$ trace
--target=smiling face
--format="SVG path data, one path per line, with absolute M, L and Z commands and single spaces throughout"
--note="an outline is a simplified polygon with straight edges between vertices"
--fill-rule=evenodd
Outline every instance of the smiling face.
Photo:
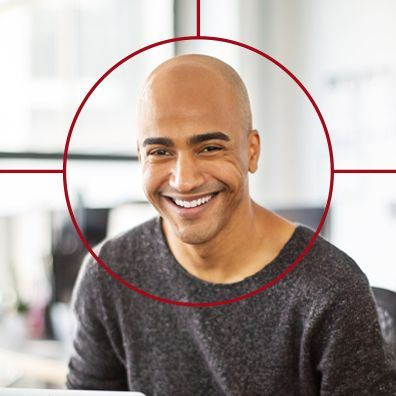
M 148 199 L 157 210 L 170 230 L 184 243 L 197 245 L 205 243 L 214 239 L 231 224 L 241 220 L 250 200 L 248 188 L 248 172 L 256 171 L 259 152 L 259 139 L 257 131 L 251 130 L 250 110 L 246 92 L 242 83 L 234 71 L 229 66 L 214 58 L 198 55 L 186 55 L 173 58 L 157 68 L 149 78 L 143 91 L 139 105 L 139 125 L 138 148 L 139 156 L 143 166 L 143 180 L 145 193 Z

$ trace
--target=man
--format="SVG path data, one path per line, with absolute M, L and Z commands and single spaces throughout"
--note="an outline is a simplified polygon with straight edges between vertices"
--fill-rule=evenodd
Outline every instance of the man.
M 396 372 L 382 340 L 374 303 L 366 277 L 349 257 L 320 237 L 308 254 L 290 274 L 269 289 L 253 297 L 222 306 L 193 308 L 161 303 L 134 293 L 112 279 L 91 259 L 83 268 L 74 294 L 74 304 L 79 323 L 67 384 L 69 388 L 136 390 L 152 395 L 396 395 Z M 280 274 L 305 249 L 313 232 L 304 226 L 297 226 L 259 206 L 249 197 L 248 172 L 256 172 L 260 150 L 259 133 L 252 128 L 250 105 L 244 84 L 232 68 L 215 58 L 199 55 L 186 55 L 173 58 L 160 65 L 147 79 L 139 103 L 138 153 L 142 164 L 145 194 L 160 216 L 104 243 L 98 254 L 113 271 L 144 291 L 175 301 L 205 302 L 222 301 L 254 291 Z

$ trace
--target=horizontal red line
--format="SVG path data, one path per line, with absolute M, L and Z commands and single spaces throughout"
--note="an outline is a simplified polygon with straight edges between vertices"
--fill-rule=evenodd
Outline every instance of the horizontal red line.
M 63 169 L 0 169 L 0 173 L 63 173 Z M 396 169 L 334 169 L 334 173 L 396 173 Z
M 62 169 L 58 170 L 60 169 L 0 169 L 0 173 L 63 173 L 63 171 Z
M 334 169 L 334 173 L 396 173 L 396 169 Z

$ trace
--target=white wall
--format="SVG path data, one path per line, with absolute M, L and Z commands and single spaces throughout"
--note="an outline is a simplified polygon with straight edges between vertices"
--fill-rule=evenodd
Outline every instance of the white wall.
M 396 3 L 391 0 L 373 1 L 369 0 L 327 1 L 307 0 L 301 3 L 304 41 L 303 52 L 305 63 L 303 74 L 320 100 L 320 104 L 331 132 L 334 148 L 336 168 L 396 168 L 396 116 L 394 110 L 396 102 L 396 46 L 393 39 L 396 35 Z M 394 209 L 396 200 L 396 180 L 394 175 L 384 174 L 363 175 L 362 174 L 336 175 L 332 214 L 333 229 L 332 241 L 352 256 L 367 275 L 372 285 L 386 288 L 396 291 L 396 266 L 393 246 L 396 233 L 396 217 Z

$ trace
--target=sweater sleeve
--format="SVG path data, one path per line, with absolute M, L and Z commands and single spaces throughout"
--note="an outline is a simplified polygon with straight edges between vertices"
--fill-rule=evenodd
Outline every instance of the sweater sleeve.
M 345 288 L 334 286 L 331 299 L 325 306 L 320 306 L 318 311 L 320 312 L 314 337 L 316 368 L 320 375 L 320 396 L 335 396 L 340 395 L 359 396 L 366 395 L 387 396 L 396 395 L 396 364 L 382 337 L 374 300 L 367 279 L 363 278 Z
M 128 390 L 124 365 L 114 349 L 105 327 L 101 294 L 97 291 L 101 290 L 98 264 L 90 257 L 84 261 L 73 293 L 72 304 L 77 323 L 73 346 L 73 352 L 69 362 L 69 370 L 66 383 L 67 389 L 112 390 Z

